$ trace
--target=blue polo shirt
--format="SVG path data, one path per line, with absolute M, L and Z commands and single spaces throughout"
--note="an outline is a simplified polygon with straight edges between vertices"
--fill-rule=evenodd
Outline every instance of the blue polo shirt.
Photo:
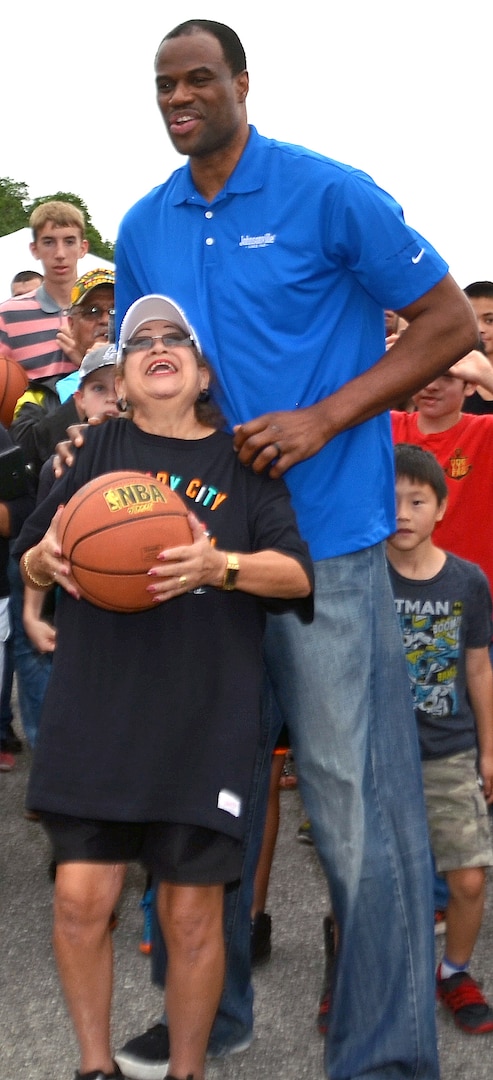
M 210 204 L 196 191 L 188 163 L 131 208 L 121 223 L 116 248 L 116 301 L 119 322 L 130 304 L 145 293 L 166 293 L 183 307 L 218 375 L 220 404 L 230 424 L 246 421 L 270 410 L 290 410 L 311 405 L 372 366 L 385 350 L 383 308 L 398 310 L 417 299 L 444 277 L 448 266 L 420 235 L 407 226 L 399 205 L 362 172 L 305 149 L 264 138 L 252 127 L 243 155 L 219 195 Z M 315 456 L 293 467 L 286 476 L 301 529 L 315 560 L 352 552 L 382 541 L 394 528 L 393 450 L 387 413 L 337 436 Z

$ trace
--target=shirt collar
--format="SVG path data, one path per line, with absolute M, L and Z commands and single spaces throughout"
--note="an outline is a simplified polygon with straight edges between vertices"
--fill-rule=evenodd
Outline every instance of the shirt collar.
M 223 199 L 229 194 L 246 193 L 258 190 L 263 186 L 265 172 L 263 159 L 266 140 L 261 137 L 253 125 L 249 125 L 250 135 L 239 161 L 222 189 L 211 204 L 209 204 L 197 190 L 193 180 L 189 162 L 176 172 L 176 186 L 172 201 L 174 205 L 190 202 L 206 205 L 211 205 Z
M 35 296 L 42 310 L 46 313 L 54 314 L 64 310 L 49 294 L 46 289 L 44 284 L 41 284 L 35 292 Z

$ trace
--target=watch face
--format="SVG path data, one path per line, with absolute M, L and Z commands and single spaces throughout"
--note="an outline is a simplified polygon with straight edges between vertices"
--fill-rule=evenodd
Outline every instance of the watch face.
M 239 570 L 239 562 L 237 556 L 233 554 L 227 554 L 227 562 L 226 569 L 223 581 L 222 588 L 227 591 L 232 591 L 235 587 L 236 577 Z

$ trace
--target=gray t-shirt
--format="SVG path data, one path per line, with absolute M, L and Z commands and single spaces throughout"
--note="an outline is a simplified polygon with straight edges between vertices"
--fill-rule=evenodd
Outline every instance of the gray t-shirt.
M 486 576 L 477 565 L 448 553 L 444 566 L 436 576 L 426 581 L 404 578 L 389 565 L 390 578 L 402 634 L 413 698 L 422 759 L 450 756 L 475 746 L 477 741 L 475 720 L 467 694 L 465 661 L 466 649 L 488 647 L 492 636 L 492 601 Z

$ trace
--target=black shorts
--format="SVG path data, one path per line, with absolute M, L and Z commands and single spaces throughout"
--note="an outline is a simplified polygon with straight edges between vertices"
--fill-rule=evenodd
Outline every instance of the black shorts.
M 162 822 L 132 823 L 94 820 L 40 811 L 40 818 L 51 842 L 56 863 L 79 862 L 125 863 L 138 860 L 151 872 L 155 881 L 165 881 L 173 884 L 206 885 L 232 883 L 240 877 L 242 862 L 242 841 L 200 826 Z

